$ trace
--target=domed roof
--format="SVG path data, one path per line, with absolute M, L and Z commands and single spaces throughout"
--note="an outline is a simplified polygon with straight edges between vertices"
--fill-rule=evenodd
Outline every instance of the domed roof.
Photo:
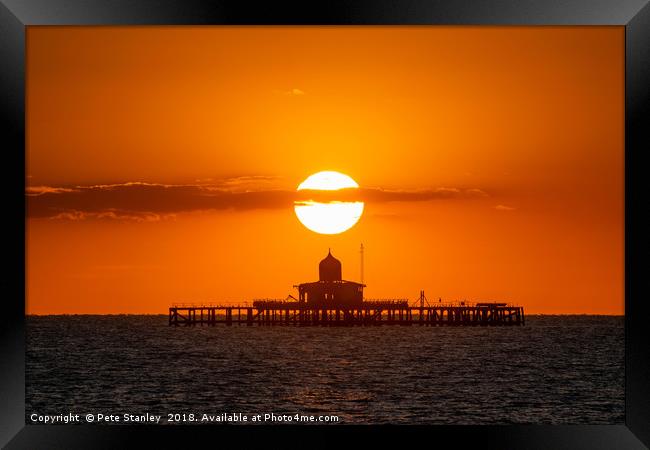
M 326 257 L 319 263 L 319 281 L 342 281 L 342 269 L 341 262 L 331 255 L 331 250 Z

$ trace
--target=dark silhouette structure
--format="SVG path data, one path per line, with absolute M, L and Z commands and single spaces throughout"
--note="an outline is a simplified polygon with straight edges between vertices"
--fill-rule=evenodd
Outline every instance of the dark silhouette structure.
M 299 291 L 298 302 L 314 307 L 348 307 L 361 306 L 363 302 L 363 289 L 365 285 L 356 282 L 348 281 L 342 279 L 342 267 L 341 262 L 332 255 L 330 251 L 326 257 L 319 264 L 319 281 L 304 283 L 295 286 Z
M 459 326 L 520 326 L 526 324 L 523 306 L 494 302 L 480 302 L 472 305 L 463 301 L 458 304 L 443 304 L 441 298 L 436 306 L 429 305 L 423 290 L 417 302 L 410 306 L 406 299 L 364 300 L 363 291 L 366 284 L 343 280 L 341 262 L 330 253 L 319 263 L 319 281 L 294 285 L 300 291 L 298 300 L 291 295 L 284 299 L 262 299 L 253 301 L 253 306 L 231 306 L 215 304 L 188 305 L 184 304 L 172 305 L 169 309 L 169 326 L 219 325 L 278 326 L 374 326 L 382 325 Z
M 525 324 L 524 307 L 489 303 L 482 303 L 475 305 L 454 305 L 414 307 L 399 301 L 365 301 L 360 306 L 346 307 L 332 306 L 314 307 L 295 301 L 256 301 L 253 306 L 195 305 L 175 305 L 169 308 L 169 326 L 215 326 L 221 324 L 228 326 L 236 325 L 261 326 L 379 326 L 383 325 L 412 326 L 520 326 Z

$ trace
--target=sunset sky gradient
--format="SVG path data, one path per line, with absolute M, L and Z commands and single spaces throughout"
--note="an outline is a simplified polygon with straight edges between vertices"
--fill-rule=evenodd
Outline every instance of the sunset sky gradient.
M 359 280 L 359 244 L 364 243 L 366 298 L 416 298 L 423 288 L 430 300 L 499 300 L 524 305 L 528 314 L 624 314 L 624 27 L 61 27 L 27 27 L 27 314 L 162 313 L 175 301 L 236 303 L 297 293 L 292 285 L 317 279 L 317 264 L 329 250 L 342 261 L 344 279 Z M 342 171 L 361 185 L 359 191 L 340 193 L 365 201 L 364 215 L 352 229 L 336 236 L 320 235 L 306 229 L 294 215 L 295 188 L 309 175 L 324 170 Z

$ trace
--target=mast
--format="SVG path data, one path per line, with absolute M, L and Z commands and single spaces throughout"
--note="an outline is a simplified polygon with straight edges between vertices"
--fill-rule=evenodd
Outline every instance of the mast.
M 361 243 L 360 248 L 360 283 L 363 284 L 364 282 L 364 248 L 363 243 Z

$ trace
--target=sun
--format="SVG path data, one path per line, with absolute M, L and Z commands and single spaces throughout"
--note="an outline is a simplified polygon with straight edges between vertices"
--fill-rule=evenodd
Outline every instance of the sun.
M 312 200 L 295 201 L 294 209 L 298 218 L 303 225 L 312 231 L 322 234 L 339 234 L 349 229 L 357 223 L 364 211 L 364 202 L 358 201 L 338 201 L 320 202 Z M 335 171 L 323 171 L 311 175 L 298 186 L 297 190 L 333 191 L 348 188 L 358 189 L 359 185 L 349 176 Z

